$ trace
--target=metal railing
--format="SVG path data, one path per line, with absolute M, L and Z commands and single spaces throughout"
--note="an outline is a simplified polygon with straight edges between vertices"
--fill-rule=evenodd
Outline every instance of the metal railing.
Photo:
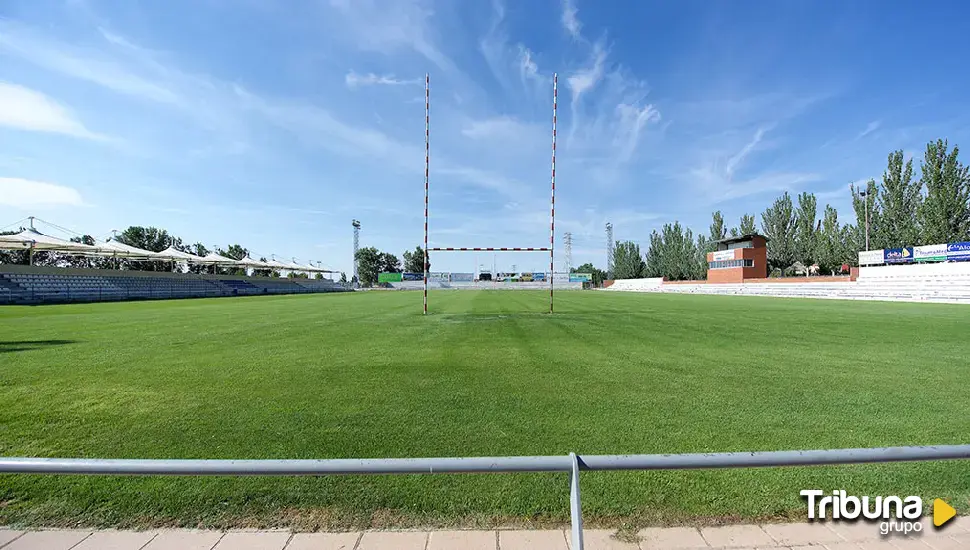
M 276 460 L 114 459 L 38 458 L 0 457 L 0 474 L 164 475 L 299 476 L 378 474 L 495 473 L 502 472 L 568 472 L 570 476 L 570 504 L 572 549 L 583 550 L 583 539 L 579 472 L 584 471 L 700 469 L 799 466 L 970 459 L 970 445 L 961 445 L 787 451 L 649 455 L 578 455 L 498 457 L 362 459 Z

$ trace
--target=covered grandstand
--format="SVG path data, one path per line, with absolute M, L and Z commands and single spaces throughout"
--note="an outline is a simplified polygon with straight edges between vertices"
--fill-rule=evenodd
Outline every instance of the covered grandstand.
M 141 249 L 112 238 L 90 244 L 63 239 L 40 232 L 34 226 L 34 218 L 29 218 L 31 227 L 0 235 L 0 250 L 27 252 L 26 265 L 0 262 L 0 304 L 27 304 L 256 295 L 345 291 L 350 289 L 331 279 L 310 277 L 336 273 L 320 266 L 306 265 L 295 262 L 281 262 L 272 257 L 269 261 L 257 260 L 247 256 L 237 260 L 214 252 L 199 256 L 171 246 L 159 251 Z M 78 268 L 71 258 L 102 259 L 101 265 L 112 269 Z M 55 253 L 54 265 L 42 266 L 33 265 L 36 253 Z M 195 271 L 211 271 L 211 273 L 190 273 L 191 266 L 199 267 Z M 156 270 L 133 269 L 139 265 Z M 256 276 L 261 272 L 279 276 Z M 160 270 L 156 266 L 167 266 Z

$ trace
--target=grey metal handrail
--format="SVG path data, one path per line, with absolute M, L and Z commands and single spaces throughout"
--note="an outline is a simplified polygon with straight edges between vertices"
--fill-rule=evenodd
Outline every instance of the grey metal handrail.
M 496 473 L 501 472 L 569 472 L 572 539 L 572 549 L 583 550 L 579 471 L 739 468 L 850 464 L 938 460 L 970 459 L 970 445 L 926 446 L 786 451 L 679 454 L 595 455 L 488 457 L 284 460 L 146 459 L 107 459 L 0 457 L 0 474 L 168 475 L 299 476 L 374 474 Z

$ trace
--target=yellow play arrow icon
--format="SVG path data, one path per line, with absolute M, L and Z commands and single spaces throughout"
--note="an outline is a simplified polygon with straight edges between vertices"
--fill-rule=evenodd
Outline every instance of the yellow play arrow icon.
M 934 526 L 939 527 L 943 525 L 956 516 L 956 510 L 942 499 L 938 498 L 934 500 L 933 507 L 933 520 Z

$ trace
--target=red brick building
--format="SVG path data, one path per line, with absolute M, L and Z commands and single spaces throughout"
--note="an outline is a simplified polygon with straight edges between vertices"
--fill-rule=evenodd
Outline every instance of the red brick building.
M 763 279 L 768 277 L 766 237 L 756 234 L 751 234 L 719 240 L 716 244 L 716 250 L 707 254 L 708 269 L 707 274 L 707 283 L 741 283 L 746 279 Z

